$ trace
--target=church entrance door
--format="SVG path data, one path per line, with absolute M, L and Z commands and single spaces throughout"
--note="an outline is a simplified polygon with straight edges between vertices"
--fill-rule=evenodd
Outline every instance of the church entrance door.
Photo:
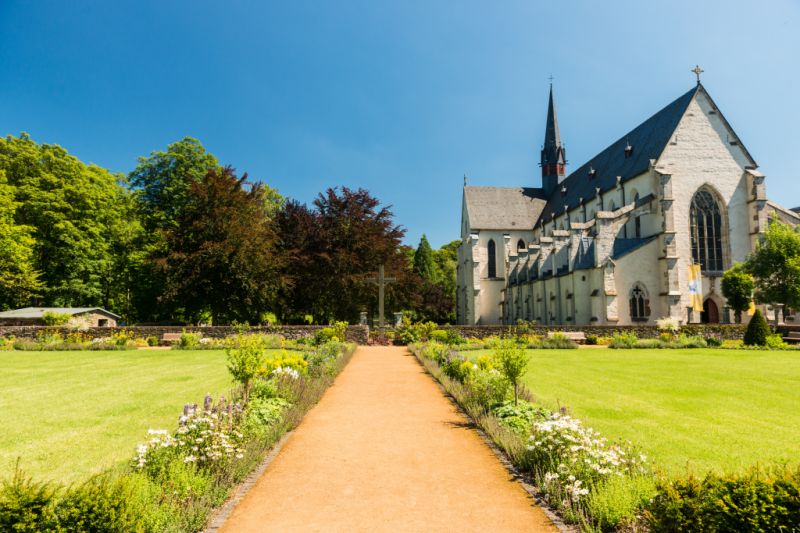
M 719 311 L 716 303 L 710 298 L 705 301 L 703 306 L 703 310 L 701 314 L 701 323 L 719 323 Z

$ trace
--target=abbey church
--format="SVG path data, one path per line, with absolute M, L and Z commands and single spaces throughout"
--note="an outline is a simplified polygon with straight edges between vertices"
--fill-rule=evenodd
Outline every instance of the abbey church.
M 752 251 L 773 216 L 797 226 L 800 215 L 766 199 L 765 176 L 699 80 L 695 86 L 567 175 L 567 156 L 562 143 L 551 84 L 541 162 L 541 188 L 464 186 L 457 281 L 457 315 L 459 324 L 514 324 L 520 319 L 548 325 L 611 325 L 654 324 L 656 319 L 670 315 L 685 323 L 730 322 L 733 314 L 727 307 L 721 289 L 721 274 Z M 690 285 L 692 273 L 698 270 L 689 266 L 698 264 L 702 310 L 692 304 Z

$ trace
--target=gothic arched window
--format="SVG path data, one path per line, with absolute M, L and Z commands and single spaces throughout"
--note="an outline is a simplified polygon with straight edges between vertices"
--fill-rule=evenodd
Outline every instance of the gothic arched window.
M 487 247 L 488 278 L 496 278 L 496 246 L 494 240 L 489 240 Z
M 526 246 L 525 243 L 523 239 L 519 239 L 517 245 L 517 250 L 520 251 L 525 250 Z
M 701 265 L 701 270 L 705 272 L 721 272 L 723 268 L 723 246 L 722 215 L 718 203 L 712 194 L 706 190 L 699 190 L 693 197 L 690 213 L 690 226 L 693 262 Z
M 649 301 L 646 290 L 642 284 L 636 283 L 631 290 L 629 300 L 631 320 L 635 322 L 644 321 L 648 320 L 650 313 Z

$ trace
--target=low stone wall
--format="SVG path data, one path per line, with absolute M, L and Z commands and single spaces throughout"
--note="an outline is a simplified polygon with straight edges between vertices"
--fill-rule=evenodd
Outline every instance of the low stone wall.
M 552 331 L 580 331 L 587 335 L 594 335 L 600 337 L 610 337 L 619 332 L 632 332 L 639 338 L 657 338 L 661 331 L 655 326 L 529 326 L 528 331 L 532 334 L 543 336 Z M 714 337 L 726 340 L 735 340 L 743 337 L 747 325 L 696 324 L 681 327 L 681 333 L 689 335 L 700 335 L 706 337 Z M 456 329 L 464 338 L 475 338 L 480 339 L 493 336 L 505 336 L 511 334 L 516 330 L 516 326 L 442 326 L 441 329 Z
M 154 336 L 160 338 L 165 333 L 181 333 L 182 331 L 199 332 L 205 337 L 216 338 L 223 338 L 235 334 L 235 329 L 231 326 L 132 326 L 128 327 L 101 327 L 90 328 L 84 333 L 93 337 L 107 337 L 118 331 L 132 331 L 135 336 L 144 338 Z M 255 332 L 280 335 L 287 339 L 293 340 L 310 336 L 326 326 L 253 326 L 250 331 Z M 0 326 L 0 336 L 14 336 L 18 338 L 35 338 L 40 331 L 53 330 L 66 334 L 70 330 L 59 327 L 28 326 Z M 369 327 L 360 325 L 348 326 L 347 335 L 347 341 L 359 344 L 369 344 Z

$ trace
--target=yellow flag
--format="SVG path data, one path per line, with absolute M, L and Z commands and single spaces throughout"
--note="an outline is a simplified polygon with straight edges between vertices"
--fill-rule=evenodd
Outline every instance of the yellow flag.
M 688 269 L 689 291 L 691 305 L 694 311 L 701 312 L 703 311 L 703 297 L 702 292 L 701 269 L 700 264 L 690 264 Z
M 748 316 L 752 316 L 754 313 L 756 309 L 753 299 L 752 301 L 751 299 L 750 303 L 747 313 Z

